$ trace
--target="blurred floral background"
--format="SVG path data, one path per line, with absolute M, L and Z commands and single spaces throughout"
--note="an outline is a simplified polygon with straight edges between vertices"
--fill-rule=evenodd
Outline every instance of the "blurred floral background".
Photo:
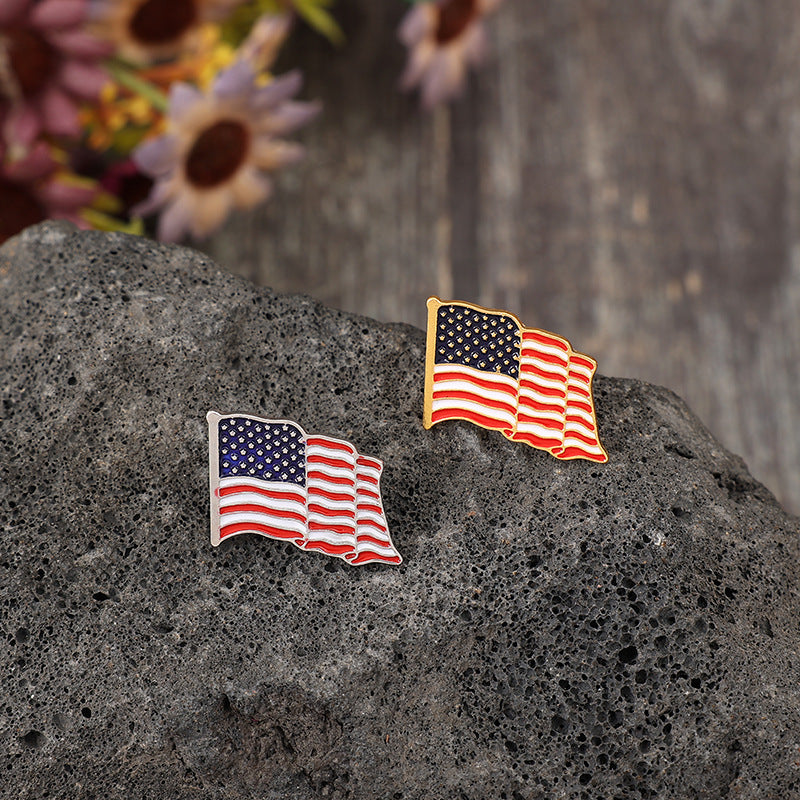
M 281 291 L 305 292 L 331 305 L 386 320 L 424 325 L 426 296 L 436 294 L 513 311 L 528 325 L 555 331 L 598 360 L 600 373 L 659 382 L 680 394 L 725 446 L 743 455 L 751 470 L 791 510 L 800 512 L 800 8 L 761 0 L 421 0 L 1 0 L 0 16 L 0 240 L 45 217 L 188 243 L 209 253 L 223 267 Z
M 233 211 L 266 203 L 274 189 L 268 174 L 300 160 L 304 149 L 286 137 L 318 116 L 321 104 L 295 99 L 302 86 L 302 72 L 297 68 L 278 74 L 272 67 L 296 24 L 305 24 L 332 43 L 343 47 L 346 38 L 330 10 L 336 0 L 5 0 L 0 11 L 0 150 L 3 166 L 2 201 L 9 209 L 0 226 L 3 241 L 31 223 L 47 218 L 65 218 L 80 226 L 155 235 L 162 240 L 202 239 L 215 232 Z M 403 90 L 419 89 L 422 105 L 428 110 L 461 94 L 469 66 L 479 65 L 487 48 L 482 20 L 501 0 L 423 0 L 407 11 L 398 29 L 398 39 L 408 49 L 408 61 L 399 83 Z

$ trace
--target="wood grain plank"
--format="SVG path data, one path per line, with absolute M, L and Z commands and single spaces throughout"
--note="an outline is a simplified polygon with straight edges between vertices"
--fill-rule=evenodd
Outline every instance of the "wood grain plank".
M 653 0 L 530 0 L 505 3 L 491 23 L 491 54 L 465 99 L 429 115 L 395 90 L 405 56 L 394 35 L 404 3 L 344 0 L 336 7 L 349 41 L 340 51 L 301 31 L 283 58 L 283 66 L 300 66 L 308 76 L 305 96 L 323 98 L 325 115 L 302 136 L 309 156 L 300 167 L 280 175 L 272 204 L 232 219 L 205 247 L 222 265 L 278 290 L 307 292 L 327 303 L 382 319 L 424 324 L 426 296 L 436 293 L 512 310 L 529 324 L 557 331 L 597 358 L 604 374 L 638 377 L 668 386 L 681 394 L 726 446 L 743 455 L 752 470 L 791 510 L 800 511 L 800 85 L 800 6 L 775 0 Z

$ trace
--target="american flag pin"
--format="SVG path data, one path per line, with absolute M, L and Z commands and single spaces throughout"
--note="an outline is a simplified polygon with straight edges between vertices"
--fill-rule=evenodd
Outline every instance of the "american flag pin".
M 399 564 L 403 561 L 391 540 L 381 498 L 379 479 L 384 465 L 379 459 L 360 454 L 350 442 L 330 437 L 308 434 L 293 421 L 265 419 L 245 414 L 224 415 L 211 410 L 207 415 L 209 430 L 209 465 L 211 508 L 211 544 L 217 546 L 225 539 L 245 532 L 291 542 L 302 550 L 319 552 L 341 558 L 353 565 L 373 563 Z
M 567 340 L 552 333 L 523 326 L 517 317 L 505 311 L 488 309 L 465 302 L 444 303 L 436 296 L 427 300 L 428 313 L 424 405 L 424 428 L 446 420 L 466 420 L 487 429 L 500 431 L 508 438 L 548 452 L 560 459 L 585 459 L 606 463 L 608 457 L 599 440 L 592 390 L 592 380 L 597 366 L 594 359 L 574 351 Z

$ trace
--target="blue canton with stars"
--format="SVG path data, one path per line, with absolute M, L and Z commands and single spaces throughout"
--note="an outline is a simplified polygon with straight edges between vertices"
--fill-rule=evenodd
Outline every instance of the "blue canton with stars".
M 246 417 L 234 417 L 219 420 L 219 445 L 220 477 L 246 477 L 305 485 L 305 441 L 302 432 L 294 424 L 282 422 L 263 422 Z
M 437 319 L 435 364 L 451 363 L 471 367 L 488 372 L 499 372 L 516 379 L 519 374 L 519 356 L 521 343 L 520 330 L 516 322 L 507 315 L 479 311 L 456 304 L 439 306 Z

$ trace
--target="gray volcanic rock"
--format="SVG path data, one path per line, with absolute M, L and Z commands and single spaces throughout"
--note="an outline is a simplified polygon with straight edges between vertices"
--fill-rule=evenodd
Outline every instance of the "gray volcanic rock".
M 8 242 L 0 251 L 2 401 L 0 479 L 0 628 L 5 634 L 0 732 L 0 794 L 4 798 L 378 798 L 382 800 L 600 798 L 800 798 L 800 611 L 799 526 L 669 391 L 629 380 L 595 379 L 596 406 L 609 463 L 565 462 L 463 422 L 422 429 L 424 333 L 327 309 L 307 298 L 279 296 L 219 272 L 205 257 L 187 249 L 45 223 Z M 359 567 L 253 535 L 209 546 L 206 419 L 209 409 L 295 419 L 308 430 L 346 438 L 385 462 L 384 505 L 404 565 Z

